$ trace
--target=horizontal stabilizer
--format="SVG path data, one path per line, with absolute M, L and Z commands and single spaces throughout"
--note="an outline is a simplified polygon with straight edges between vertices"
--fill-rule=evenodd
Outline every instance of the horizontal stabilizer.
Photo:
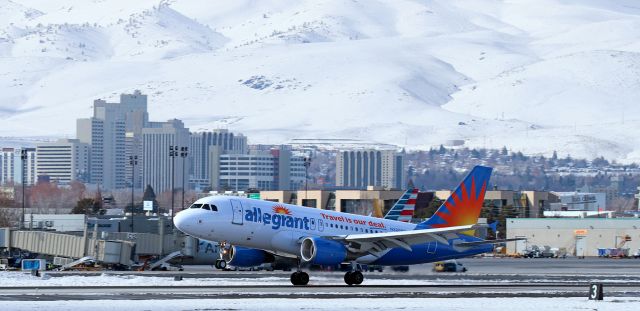
M 475 241 L 473 242 L 467 242 L 455 243 L 454 246 L 461 247 L 471 247 L 480 245 L 491 244 L 496 244 L 515 241 L 522 240 L 526 240 L 526 238 L 514 238 L 510 239 L 492 240 Z

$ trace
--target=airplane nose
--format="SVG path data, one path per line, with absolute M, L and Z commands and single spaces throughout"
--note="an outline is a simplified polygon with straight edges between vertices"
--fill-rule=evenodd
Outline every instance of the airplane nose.
M 188 210 L 186 210 L 177 213 L 174 218 L 173 221 L 176 228 L 181 231 L 188 234 L 190 232 L 186 231 L 188 230 L 190 226 L 188 218 Z

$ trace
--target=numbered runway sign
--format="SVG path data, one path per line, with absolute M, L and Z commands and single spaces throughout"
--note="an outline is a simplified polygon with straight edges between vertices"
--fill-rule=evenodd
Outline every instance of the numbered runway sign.
M 589 294 L 589 300 L 603 300 L 603 287 L 602 283 L 594 283 L 590 285 Z

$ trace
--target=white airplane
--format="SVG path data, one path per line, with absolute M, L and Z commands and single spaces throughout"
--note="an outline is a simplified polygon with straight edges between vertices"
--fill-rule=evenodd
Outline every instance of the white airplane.
M 220 242 L 225 245 L 232 245 L 226 255 L 231 266 L 256 266 L 273 260 L 276 255 L 297 259 L 298 269 L 290 276 L 293 285 L 306 285 L 309 281 L 309 275 L 301 270 L 301 263 L 332 266 L 350 262 L 352 268 L 343 278 L 348 285 L 360 285 L 364 279 L 359 264 L 387 265 L 391 266 L 417 264 L 464 257 L 492 251 L 492 244 L 504 242 L 509 240 L 483 240 L 472 235 L 477 223 L 492 169 L 487 167 L 476 166 L 431 218 L 418 224 L 331 211 L 294 205 L 236 197 L 215 196 L 199 199 L 189 208 L 175 215 L 174 224 L 182 232 L 201 239 Z

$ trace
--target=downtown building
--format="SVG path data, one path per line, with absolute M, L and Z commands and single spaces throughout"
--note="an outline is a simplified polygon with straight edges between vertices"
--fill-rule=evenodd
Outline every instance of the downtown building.
M 404 164 L 404 155 L 394 150 L 358 149 L 356 150 L 341 150 L 336 155 L 336 186 L 339 187 L 353 189 L 366 189 L 371 186 L 376 187 L 381 187 L 387 189 L 405 189 Z
M 33 148 L 2 148 L 0 151 L 0 186 L 12 184 L 16 185 L 18 184 L 22 184 L 23 180 L 23 169 L 24 171 L 26 185 L 31 185 L 35 184 L 37 180 L 36 169 L 36 150 Z M 22 150 L 26 150 L 27 159 L 24 163 L 21 157 Z
M 248 149 L 247 141 L 247 137 L 241 134 L 235 134 L 225 129 L 217 129 L 219 130 L 191 133 L 189 148 L 189 157 L 192 165 L 190 170 L 189 179 L 190 188 L 197 189 L 203 189 L 211 185 L 209 163 L 210 165 L 209 155 L 211 147 L 219 147 L 222 154 L 246 154 Z
M 80 142 L 78 139 L 62 139 L 51 143 L 43 143 L 37 144 L 35 152 L 36 154 L 36 171 L 39 180 L 47 180 L 50 182 L 54 182 L 60 185 L 68 185 L 72 181 L 87 182 L 89 175 L 89 166 L 90 148 L 89 144 Z
M 222 146 L 215 146 L 210 148 L 209 157 L 209 166 L 211 182 L 211 188 L 216 191 L 245 191 L 250 189 L 263 190 L 281 190 L 300 189 L 304 184 L 305 178 L 304 155 L 295 153 L 286 146 L 264 150 L 254 149 L 245 154 L 231 154 L 223 152 Z
M 143 173 L 142 180 L 142 185 L 150 185 L 154 190 L 156 194 L 167 191 L 176 190 L 188 186 L 188 182 L 187 178 L 190 167 L 189 158 L 185 152 L 188 152 L 190 134 L 188 128 L 185 128 L 182 121 L 175 119 L 164 122 L 150 122 L 148 127 L 142 128 L 142 146 L 141 165 Z M 175 152 L 174 157 L 170 156 L 171 147 L 173 147 Z
M 100 99 L 94 101 L 94 112 L 91 118 L 77 120 L 77 137 L 79 141 L 90 145 L 89 174 L 88 182 L 95 184 L 106 190 L 111 190 L 125 188 L 130 186 L 129 180 L 133 174 L 139 181 L 141 177 L 141 168 L 134 171 L 129 167 L 129 157 L 137 156 L 141 158 L 142 130 L 148 124 L 147 97 L 136 90 L 133 94 L 120 94 L 120 103 L 110 103 Z

